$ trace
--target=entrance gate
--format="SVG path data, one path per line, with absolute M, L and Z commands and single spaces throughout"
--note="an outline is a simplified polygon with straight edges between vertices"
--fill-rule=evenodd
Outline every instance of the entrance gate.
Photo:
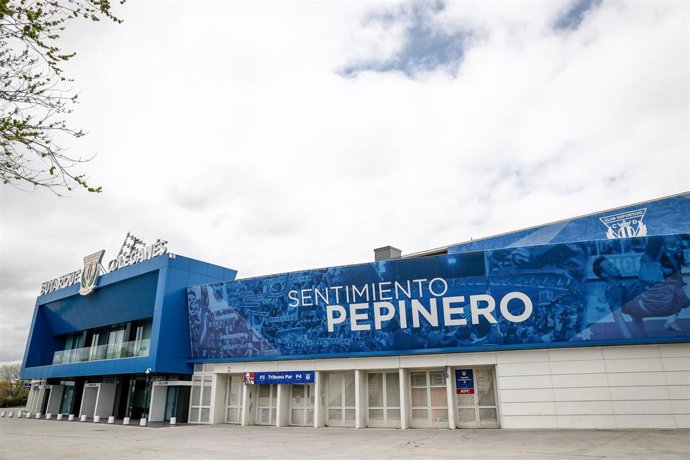
M 242 406 L 241 402 L 242 390 L 242 379 L 241 375 L 230 375 L 228 378 L 226 388 L 226 395 L 225 402 L 226 406 L 225 423 L 236 424 L 241 424 L 241 413 Z
M 401 422 L 400 397 L 400 384 L 398 372 L 385 372 L 381 373 L 369 373 L 367 377 L 368 381 L 368 427 L 383 427 L 400 428 Z
M 314 390 L 313 385 L 303 384 L 293 384 L 291 387 L 290 410 L 290 418 L 289 425 L 306 426 L 312 426 L 314 421 Z
M 327 374 L 327 399 L 328 403 L 327 412 L 327 426 L 354 427 L 356 415 L 355 408 L 355 379 L 354 372 L 343 372 L 341 373 L 333 373 Z
M 273 384 L 269 384 L 267 385 L 257 385 L 258 389 L 256 420 L 257 425 L 276 425 L 277 401 L 277 385 Z
M 435 371 L 414 371 L 410 372 L 412 428 L 444 428 L 448 427 L 448 413 L 445 371 L 441 370 Z
M 473 393 L 457 394 L 457 426 L 460 428 L 498 428 L 497 403 L 494 370 L 493 368 L 478 368 L 472 369 L 474 376 Z

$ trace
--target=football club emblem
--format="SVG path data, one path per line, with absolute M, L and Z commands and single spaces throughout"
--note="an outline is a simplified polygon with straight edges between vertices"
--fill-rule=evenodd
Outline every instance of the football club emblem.
M 105 250 L 102 250 L 84 257 L 84 267 L 81 274 L 80 286 L 81 286 L 79 291 L 80 295 L 87 295 L 93 292 L 95 289 L 100 270 L 100 266 Z
M 634 210 L 603 217 L 599 219 L 608 229 L 606 235 L 608 239 L 617 239 L 637 237 L 647 236 L 647 227 L 643 221 L 647 208 Z

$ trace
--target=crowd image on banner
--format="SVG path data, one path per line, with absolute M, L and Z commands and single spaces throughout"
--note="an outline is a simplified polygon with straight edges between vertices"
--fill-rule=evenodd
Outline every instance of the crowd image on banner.
M 199 286 L 187 289 L 193 357 L 197 359 L 237 359 L 342 355 L 374 355 L 401 352 L 439 352 L 523 347 L 570 346 L 592 343 L 616 343 L 690 336 L 688 281 L 690 254 L 690 235 L 672 235 L 522 247 L 397 260 L 290 273 Z M 347 302 L 339 300 L 348 316 L 335 324 L 327 314 L 328 307 L 323 296 L 296 305 L 297 293 L 331 293 L 343 286 L 371 286 L 371 292 L 381 283 L 391 285 L 395 282 L 409 290 L 409 295 L 397 296 L 391 303 L 399 310 L 376 327 L 372 311 L 378 307 L 373 300 L 361 309 L 360 319 L 353 318 Z M 469 299 L 472 295 L 489 296 L 497 302 L 489 314 L 473 317 L 469 307 L 453 310 L 456 314 L 451 326 L 441 306 L 442 302 L 420 284 L 409 281 L 443 279 L 445 297 Z M 498 308 L 499 300 L 515 292 L 526 295 L 532 303 L 528 316 L 524 303 L 511 301 L 503 311 Z M 429 311 L 414 328 L 410 320 L 415 314 L 414 300 Z M 465 325 L 457 325 L 459 317 L 465 320 Z

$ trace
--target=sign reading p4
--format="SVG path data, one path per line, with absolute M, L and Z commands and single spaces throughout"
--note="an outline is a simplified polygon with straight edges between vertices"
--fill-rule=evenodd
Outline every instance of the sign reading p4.
M 473 369 L 455 369 L 456 389 L 456 394 L 475 394 L 474 386 Z

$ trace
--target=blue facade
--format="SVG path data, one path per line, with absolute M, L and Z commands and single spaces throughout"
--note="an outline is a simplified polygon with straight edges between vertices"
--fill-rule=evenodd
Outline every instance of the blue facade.
M 643 236 L 688 233 L 690 229 L 690 192 L 670 197 L 636 204 L 572 219 L 539 226 L 451 246 L 447 249 L 449 254 L 494 249 L 519 247 L 598 240 Z M 636 211 L 636 215 L 626 219 L 616 218 Z M 623 228 L 618 224 L 623 220 L 627 220 L 630 224 L 627 228 Z
M 79 285 L 75 285 L 38 297 L 23 363 L 22 378 L 35 379 L 144 373 L 148 368 L 152 373 L 167 374 L 191 374 L 189 336 L 186 301 L 186 286 L 222 280 L 234 279 L 237 271 L 171 254 L 162 255 L 100 276 L 96 291 L 86 296 L 79 295 Z M 111 359 L 79 360 L 54 364 L 56 354 L 64 353 L 65 337 L 85 331 L 133 321 L 142 321 L 150 325 L 150 337 L 145 355 Z
M 690 342 L 690 317 L 686 285 L 690 280 L 690 194 L 685 194 L 449 247 L 448 254 L 287 273 L 234 281 L 237 271 L 168 253 L 100 276 L 95 293 L 81 297 L 78 284 L 38 297 L 22 368 L 23 379 L 100 376 L 143 373 L 191 375 L 193 362 L 364 356 L 642 343 Z M 58 359 L 71 335 L 134 321 L 151 326 L 146 354 L 110 359 Z M 607 279 L 600 274 L 603 260 L 614 274 Z
M 690 194 L 685 194 L 448 248 L 448 254 L 294 272 L 190 287 L 188 300 L 193 359 L 197 361 L 240 361 L 347 357 L 514 349 L 675 342 L 690 342 Z

